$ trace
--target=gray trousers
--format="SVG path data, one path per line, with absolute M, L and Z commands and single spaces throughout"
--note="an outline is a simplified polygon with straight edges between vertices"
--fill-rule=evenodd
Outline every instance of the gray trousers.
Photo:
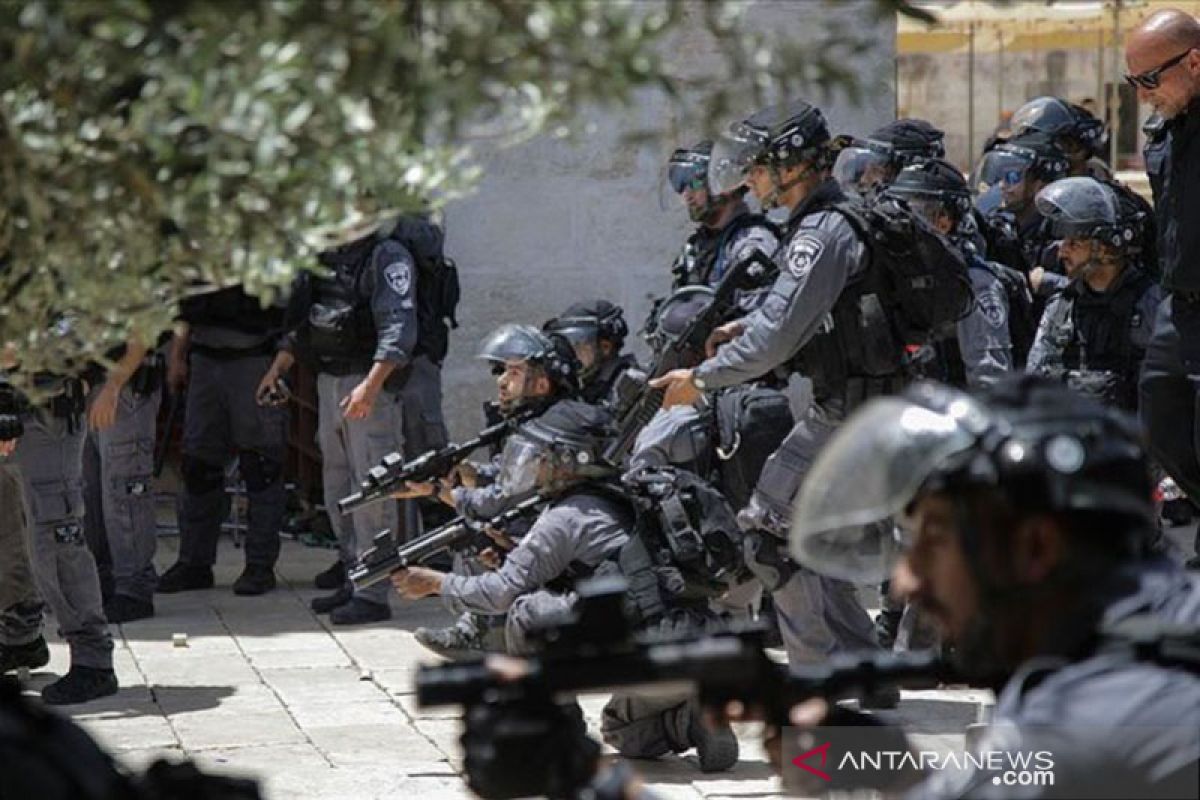
M 701 724 L 701 712 L 697 701 L 688 693 L 671 692 L 660 694 L 615 693 L 602 709 L 601 730 L 603 741 L 618 751 L 622 756 L 634 758 L 655 758 L 674 752 L 684 752 L 692 747 L 688 732 L 693 723 Z
M 371 468 L 390 452 L 403 449 L 403 401 L 398 393 L 381 392 L 369 416 L 363 420 L 346 420 L 338 403 L 364 379 L 365 374 L 338 376 L 322 373 L 318 377 L 318 445 L 322 455 L 322 475 L 325 504 L 330 521 L 338 540 L 341 558 L 346 565 L 354 564 L 360 554 L 370 547 L 375 534 L 384 529 L 396 532 L 399 520 L 398 503 L 390 500 L 374 503 L 348 515 L 337 512 L 337 501 L 357 490 Z M 355 590 L 355 595 L 371 602 L 387 604 L 390 586 L 386 581 L 362 590 Z
M 278 558 L 286 498 L 282 477 L 287 438 L 287 409 L 262 407 L 255 400 L 255 391 L 272 359 L 266 355 L 219 360 L 194 351 L 191 355 L 182 451 L 185 490 L 179 501 L 180 562 L 208 567 L 215 563 L 220 527 L 228 516 L 229 500 L 225 492 L 224 470 L 236 454 L 247 491 L 248 515 L 245 551 L 246 563 L 272 567 Z
M 859 601 L 854 586 L 847 582 L 822 576 L 800 565 L 791 576 L 772 594 L 789 662 L 794 664 L 821 660 L 838 651 L 849 650 L 878 649 L 871 619 Z M 749 506 L 738 518 L 744 523 L 786 540 L 792 507 L 801 485 L 821 449 L 845 417 L 840 403 L 811 403 L 779 448 L 767 461 Z
M 28 549 L 28 512 L 21 469 L 10 459 L 0 458 L 0 645 L 19 645 L 31 643 L 40 635 L 43 605 L 35 587 Z
M 399 393 L 402 402 L 403 440 L 403 452 L 406 459 L 412 460 L 429 451 L 445 447 L 449 441 L 449 434 L 444 420 L 441 375 L 441 368 L 425 356 L 418 356 L 411 364 L 408 377 Z M 400 504 L 405 520 L 405 539 L 410 541 L 421 534 L 423 527 L 423 519 L 420 509 L 422 504 L 443 508 L 437 499 L 406 500 Z
M 505 635 L 507 651 L 511 655 L 526 655 L 537 651 L 537 645 L 529 640 L 529 633 L 548 617 L 560 615 L 571 610 L 578 598 L 574 592 L 559 593 L 544 589 L 540 589 L 517 597 L 505 618 Z
M 72 665 L 111 670 L 113 643 L 104 614 L 96 566 L 83 534 L 84 503 L 82 481 L 82 450 L 85 433 L 81 424 L 69 427 L 67 421 L 40 414 L 25 415 L 25 432 L 12 456 L 21 476 L 29 525 L 25 525 L 30 563 L 37 592 L 50 607 L 69 646 Z M 2 628 L 14 643 L 35 639 L 40 633 L 40 616 L 27 615 L 24 621 L 4 611 Z
M 156 524 L 152 474 L 156 433 L 156 422 L 162 390 L 144 396 L 136 395 L 128 384 L 120 394 L 114 425 L 104 431 L 87 433 L 83 453 L 83 472 L 86 504 L 85 535 L 96 560 L 104 595 L 117 594 L 145 601 L 152 599 L 157 580 L 153 559 L 156 547 Z

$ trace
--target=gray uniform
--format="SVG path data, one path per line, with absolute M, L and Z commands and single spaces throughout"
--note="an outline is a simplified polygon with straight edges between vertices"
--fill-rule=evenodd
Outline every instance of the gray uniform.
M 1008 297 L 998 276 L 984 264 L 969 263 L 968 275 L 975 298 L 975 303 L 970 312 L 956 324 L 956 333 L 968 388 L 976 389 L 990 385 L 1013 369 L 1012 345 L 1008 326 L 1009 310 Z
M 376 334 L 374 353 L 368 354 L 372 362 L 395 362 L 396 370 L 379 395 L 367 419 L 346 420 L 339 404 L 367 375 L 367 370 L 349 369 L 344 374 L 318 373 L 319 420 L 317 441 L 322 454 L 322 473 L 324 493 L 331 524 L 337 536 L 343 563 L 351 564 L 372 545 L 373 536 L 383 529 L 398 530 L 399 505 L 390 501 L 373 504 L 347 515 L 336 512 L 337 500 L 357 490 L 369 470 L 391 451 L 405 451 L 404 435 L 411 428 L 424 440 L 433 440 L 445 430 L 434 431 L 438 421 L 421 415 L 417 420 L 405 421 L 406 406 L 424 407 L 429 398 L 440 398 L 440 372 L 425 356 L 412 357 L 418 334 L 415 292 L 415 266 L 411 254 L 398 242 L 390 238 L 375 245 L 361 279 L 359 291 L 367 296 Z M 355 597 L 386 606 L 390 587 L 385 582 L 360 590 L 355 588 Z M 408 381 L 416 379 L 416 386 L 408 387 Z
M 629 514 L 612 500 L 582 490 L 563 497 L 545 509 L 498 569 L 474 576 L 448 574 L 443 581 L 442 595 L 447 605 L 455 612 L 469 611 L 486 615 L 508 614 L 506 630 L 509 651 L 514 654 L 529 652 L 528 632 L 535 621 L 555 612 L 569 608 L 574 601 L 574 594 L 568 590 L 558 592 L 543 588 L 553 580 L 595 568 L 625 543 L 630 522 Z
M 629 463 L 631 469 L 653 466 L 674 466 L 695 471 L 698 465 L 708 461 L 708 455 L 712 448 L 711 435 L 704 412 L 694 406 L 677 406 L 658 411 L 639 433 L 630 454 Z
M 80 420 L 65 420 L 40 411 L 23 414 L 25 432 L 5 469 L 10 499 L 23 495 L 21 515 L 10 509 L 3 517 L 7 526 L 24 517 L 29 561 L 37 593 L 49 606 L 70 649 L 71 665 L 112 670 L 112 640 L 103 611 L 99 581 L 94 559 L 86 544 L 83 531 L 84 503 L 82 473 L 82 449 L 85 434 Z M 7 644 L 30 643 L 41 634 L 42 613 L 23 580 L 24 564 L 5 568 L 17 572 L 17 603 L 0 611 L 0 641 Z M 7 530 L 0 537 L 8 554 L 17 553 L 13 531 Z M 14 480 L 21 480 L 21 492 L 14 491 Z
M 42 603 L 36 590 L 29 557 L 27 529 L 28 522 L 23 480 L 19 467 L 9 458 L 0 458 L 0 645 L 24 645 L 36 640 L 41 631 Z
M 1087 645 L 1086 638 L 1096 627 L 1093 620 L 1082 618 L 1069 621 L 1052 641 L 1053 650 L 1023 664 L 1000 691 L 994 713 L 995 725 L 980 747 L 1003 752 L 1012 748 L 1011 729 L 1018 731 L 1021 751 L 1049 750 L 1053 759 L 1053 786 L 994 785 L 991 773 L 942 771 L 912 790 L 911 798 L 983 797 L 988 798 L 1196 796 L 1200 757 L 1200 679 L 1186 668 L 1161 666 L 1145 660 L 1134 660 L 1124 652 L 1102 650 L 1082 659 L 1068 655 Z M 1135 615 L 1149 614 L 1194 628 L 1200 624 L 1200 578 L 1164 562 L 1147 565 L 1130 565 L 1111 583 L 1097 589 L 1108 594 L 1101 622 L 1104 626 Z M 1173 794 L 1162 793 L 1171 775 L 1179 781 Z
M 86 499 L 85 532 L 101 572 L 101 585 L 116 594 L 147 602 L 152 600 L 157 578 L 153 562 L 156 545 L 155 505 L 152 480 L 157 417 L 162 393 L 158 386 L 147 396 L 135 393 L 130 382 L 120 392 L 114 425 L 102 431 L 89 431 L 84 444 L 83 470 Z
M 850 281 L 866 271 L 869 254 L 846 218 L 836 211 L 807 211 L 819 203 L 840 199 L 842 193 L 828 180 L 795 209 L 789 221 L 790 232 L 774 259 L 781 272 L 762 305 L 742 320 L 745 331 L 695 370 L 695 376 L 712 389 L 748 382 L 789 362 L 823 325 L 831 324 L 831 310 Z M 834 651 L 877 648 L 871 624 L 851 585 L 798 568 L 773 594 L 783 639 L 792 663 L 822 659 Z M 781 549 L 791 505 L 817 454 L 843 419 L 846 410 L 840 399 L 814 399 L 764 468 L 750 505 L 738 517 L 747 526 L 780 537 L 781 542 L 769 542 L 753 535 L 749 537 Z M 765 585 L 778 583 L 771 576 L 763 575 Z M 749 553 L 751 562 L 763 560 Z

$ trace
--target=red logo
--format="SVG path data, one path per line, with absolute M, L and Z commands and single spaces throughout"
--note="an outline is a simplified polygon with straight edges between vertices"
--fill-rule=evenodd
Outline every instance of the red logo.
M 828 750 L 830 746 L 830 741 L 811 749 L 795 757 L 791 763 L 800 768 L 827 781 L 831 781 L 831 776 L 825 772 L 804 762 L 811 756 L 819 754 L 820 758 L 820 766 L 825 766 L 828 754 Z

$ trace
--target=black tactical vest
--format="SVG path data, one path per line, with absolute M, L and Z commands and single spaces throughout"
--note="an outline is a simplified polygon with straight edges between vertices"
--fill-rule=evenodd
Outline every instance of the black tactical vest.
M 338 250 L 321 254 L 321 263 L 334 273 L 329 277 L 310 276 L 307 318 L 297 334 L 302 353 L 318 371 L 334 374 L 350 374 L 370 369 L 377 342 L 377 336 L 370 304 L 370 294 L 364 283 L 378 239 L 372 236 Z
M 764 215 L 745 212 L 740 214 L 718 231 L 701 225 L 688 239 L 684 249 L 672 267 L 674 277 L 672 290 L 692 285 L 713 286 L 713 272 L 720 256 L 736 235 L 744 229 L 754 226 L 775 227 Z M 726 271 L 731 265 L 725 264 Z

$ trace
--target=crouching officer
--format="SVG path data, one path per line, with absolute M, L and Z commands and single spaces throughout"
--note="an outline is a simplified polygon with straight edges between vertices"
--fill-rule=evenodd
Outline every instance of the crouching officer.
M 836 651 L 877 648 L 871 622 L 851 586 L 799 567 L 786 558 L 783 540 L 794 497 L 811 463 L 853 404 L 902 384 L 900 345 L 895 342 L 878 296 L 864 288 L 872 261 L 866 246 L 847 217 L 832 207 L 846 199 L 830 172 L 833 156 L 828 128 L 820 110 L 802 101 L 769 108 L 736 125 L 714 148 L 710 181 L 716 189 L 746 183 L 765 206 L 785 206 L 790 212 L 781 246 L 774 258 L 780 273 L 763 304 L 745 318 L 719 327 L 709 341 L 721 349 L 694 369 L 674 370 L 651 384 L 665 391 L 664 407 L 693 404 L 704 391 L 750 382 L 779 368 L 811 377 L 815 398 L 778 450 L 768 459 L 749 505 L 738 515 L 747 533 L 747 565 L 772 593 L 790 663 L 819 660 Z M 894 704 L 894 697 L 880 699 L 883 705 Z
M 530 325 L 504 324 L 488 335 L 481 344 L 478 357 L 488 363 L 496 380 L 497 394 L 493 412 L 502 419 L 527 411 L 534 413 L 544 411 L 560 400 L 575 396 L 578 392 L 580 365 L 565 337 L 546 334 Z M 435 497 L 458 514 L 477 521 L 485 521 L 505 511 L 514 500 L 499 478 L 504 441 L 500 441 L 492 460 L 482 464 L 464 462 L 441 480 L 423 484 L 411 484 L 395 496 L 399 498 Z M 489 648 L 490 633 L 503 630 L 505 621 L 502 616 L 476 613 L 467 609 L 453 625 L 443 628 L 417 628 L 413 637 L 429 650 L 449 659 L 473 658 Z M 454 572 L 460 575 L 478 574 L 483 567 L 477 560 L 459 555 L 455 557 Z M 529 523 L 519 519 L 510 525 L 509 536 L 514 539 Z
M 543 332 L 561 336 L 570 342 L 579 363 L 580 400 L 591 403 L 607 403 L 611 407 L 620 400 L 613 395 L 617 382 L 626 371 L 639 368 L 633 354 L 622 352 L 628 329 L 622 308 L 608 301 L 599 299 L 573 304 L 560 315 L 543 324 Z
M 398 530 L 400 510 L 395 502 L 377 503 L 346 515 L 337 511 L 337 501 L 357 489 L 386 454 L 402 449 L 404 425 L 402 391 L 408 381 L 437 378 L 419 344 L 416 261 L 408 248 L 391 234 L 399 215 L 385 213 L 314 234 L 314 242 L 320 249 L 319 261 L 333 273 L 328 277 L 303 276 L 294 291 L 288 317 L 299 322 L 258 384 L 259 403 L 271 404 L 273 389 L 298 356 L 310 364 L 317 374 L 318 442 L 322 456 L 322 479 L 326 508 L 337 537 L 342 563 L 353 563 L 381 529 Z M 357 591 L 347 581 L 331 596 L 313 600 L 314 611 L 329 613 L 334 625 L 364 624 L 391 619 L 386 586 L 376 585 Z
M 1058 253 L 1071 282 L 1046 305 L 1026 370 L 1062 380 L 1072 387 L 1130 413 L 1137 413 L 1137 382 L 1163 293 L 1152 277 L 1125 259 L 1135 234 L 1133 228 L 1124 222 L 1114 189 L 1092 178 L 1076 177 L 1060 180 L 1043 189 L 1036 198 L 1037 208 L 1061 242 Z
M 1200 751 L 1200 683 L 1196 638 L 1200 630 L 1200 578 L 1146 551 L 1147 532 L 1153 524 L 1152 482 L 1135 419 L 1038 376 L 1018 375 L 1001 381 L 975 397 L 935 384 L 919 384 L 900 396 L 873 400 L 848 420 L 817 459 L 796 506 L 791 543 L 797 558 L 823 572 L 847 579 L 880 579 L 890 569 L 894 585 L 936 622 L 963 674 L 998 689 L 993 723 L 975 752 L 999 752 L 1004 760 L 1044 751 L 1052 762 L 1053 785 L 1021 786 L 1021 797 L 1196 797 Z M 1012 797 L 1015 789 L 989 768 L 991 760 L 938 772 L 912 790 L 911 797 Z M 792 709 L 795 722 L 848 724 L 847 711 L 816 701 Z M 861 520 L 892 515 L 903 520 L 900 536 L 863 537 Z M 871 476 L 871 480 L 845 483 L 846 474 Z M 834 779 L 854 782 L 840 769 Z
M 42 688 L 42 700 L 51 705 L 79 703 L 117 693 L 118 687 L 112 660 L 113 643 L 104 614 L 97 567 L 84 538 L 82 452 L 86 431 L 84 419 L 86 387 L 81 379 L 44 376 L 37 387 L 50 398 L 42 406 L 33 405 L 0 377 L 0 422 L 5 430 L 0 437 L 0 487 L 5 501 L 0 511 L 0 571 L 0 666 L 4 670 L 42 667 L 50 660 L 43 632 L 43 602 L 50 607 L 71 654 L 68 674 Z

